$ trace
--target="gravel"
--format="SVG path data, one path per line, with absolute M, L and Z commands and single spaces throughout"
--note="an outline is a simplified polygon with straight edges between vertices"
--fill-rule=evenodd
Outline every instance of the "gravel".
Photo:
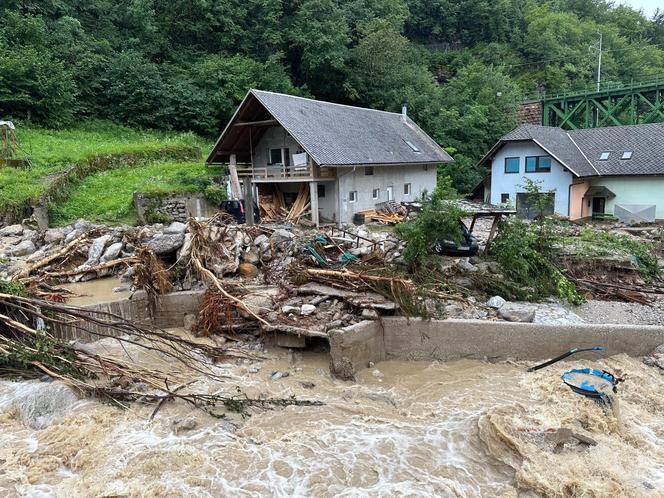
M 658 299 L 650 306 L 643 305 L 636 303 L 629 303 L 608 301 L 590 300 L 585 303 L 574 310 L 585 322 L 592 323 L 648 325 L 655 325 L 664 326 L 664 300 Z

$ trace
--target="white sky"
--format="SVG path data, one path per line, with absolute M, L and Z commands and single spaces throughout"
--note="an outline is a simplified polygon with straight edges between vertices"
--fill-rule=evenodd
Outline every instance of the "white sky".
M 616 3 L 619 4 L 626 4 L 631 6 L 636 9 L 642 9 L 647 16 L 650 17 L 654 14 L 658 6 L 662 10 L 664 10 L 664 2 L 661 0 L 617 0 Z

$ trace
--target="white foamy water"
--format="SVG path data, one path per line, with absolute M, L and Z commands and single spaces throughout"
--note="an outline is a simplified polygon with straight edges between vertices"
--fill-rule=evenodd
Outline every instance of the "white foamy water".
M 622 355 L 596 364 L 627 378 L 620 390 L 621 421 L 609 415 L 596 403 L 573 393 L 560 382 L 560 372 L 576 364 L 562 363 L 530 375 L 525 373 L 524 365 L 490 364 L 467 360 L 442 364 L 430 363 L 385 362 L 361 373 L 357 383 L 341 382 L 328 377 L 326 355 L 307 353 L 297 365 L 288 365 L 286 351 L 276 349 L 256 374 L 244 363 L 223 366 L 224 373 L 232 377 L 224 383 L 201 381 L 196 388 L 231 392 L 240 382 L 248 396 L 315 398 L 326 403 L 319 407 L 294 407 L 258 412 L 246 419 L 231 415 L 223 421 L 180 403 L 166 404 L 151 423 L 148 419 L 154 407 L 135 405 L 128 411 L 94 402 L 74 400 L 59 391 L 46 394 L 55 384 L 0 382 L 0 496 L 202 496 L 346 496 L 457 496 L 461 497 L 574 496 L 664 496 L 664 399 L 655 392 L 664 390 L 664 377 L 656 370 Z M 558 454 L 545 430 L 565 426 L 598 441 L 595 447 L 567 444 Z M 53 399 L 26 419 L 20 408 L 36 389 Z M 195 419 L 195 429 L 177 432 L 174 427 L 175 420 Z M 272 371 L 290 369 L 291 376 L 276 381 L 268 380 Z M 301 382 L 314 382 L 315 388 L 307 389 Z M 32 419 L 46 422 L 29 425 Z

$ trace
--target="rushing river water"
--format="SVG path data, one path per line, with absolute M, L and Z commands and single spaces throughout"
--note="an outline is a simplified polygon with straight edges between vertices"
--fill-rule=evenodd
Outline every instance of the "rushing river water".
M 255 413 L 245 420 L 235 417 L 222 421 L 180 403 L 165 404 L 153 421 L 148 421 L 154 407 L 134 405 L 128 410 L 79 398 L 59 383 L 0 381 L 0 496 L 60 497 L 299 496 L 396 496 L 515 497 L 519 496 L 664 497 L 664 379 L 658 370 L 623 355 L 592 363 L 626 378 L 619 394 L 620 416 L 607 415 L 601 406 L 570 391 L 559 379 L 562 371 L 578 363 L 561 363 L 529 375 L 522 364 L 491 364 L 467 360 L 444 363 L 384 362 L 362 372 L 356 384 L 330 379 L 326 354 L 308 353 L 294 359 L 286 350 L 272 349 L 262 364 L 235 363 L 218 366 L 226 382 L 199 381 L 197 389 L 215 391 L 240 385 L 248 395 L 318 399 L 326 405 L 314 407 L 297 406 Z M 572 443 L 556 453 L 548 429 L 566 427 L 597 440 L 597 446 L 589 447 Z M 269 379 L 274 370 L 290 370 L 288 378 Z

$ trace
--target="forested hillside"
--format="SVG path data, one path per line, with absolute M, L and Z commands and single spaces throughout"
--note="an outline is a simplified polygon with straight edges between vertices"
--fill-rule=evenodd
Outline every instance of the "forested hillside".
M 328 100 L 397 111 L 407 101 L 411 115 L 438 141 L 451 148 L 457 162 L 449 171 L 460 189 L 466 190 L 481 176 L 472 166 L 495 139 L 514 125 L 514 107 L 527 94 L 587 88 L 595 78 L 599 32 L 603 33 L 603 82 L 640 81 L 664 76 L 664 11 L 649 19 L 632 9 L 601 0 L 288 0 L 4 0 L 0 21 L 0 117 L 51 127 L 64 127 L 83 118 L 103 118 L 138 127 L 193 131 L 208 138 L 217 134 L 249 87 L 300 94 Z

